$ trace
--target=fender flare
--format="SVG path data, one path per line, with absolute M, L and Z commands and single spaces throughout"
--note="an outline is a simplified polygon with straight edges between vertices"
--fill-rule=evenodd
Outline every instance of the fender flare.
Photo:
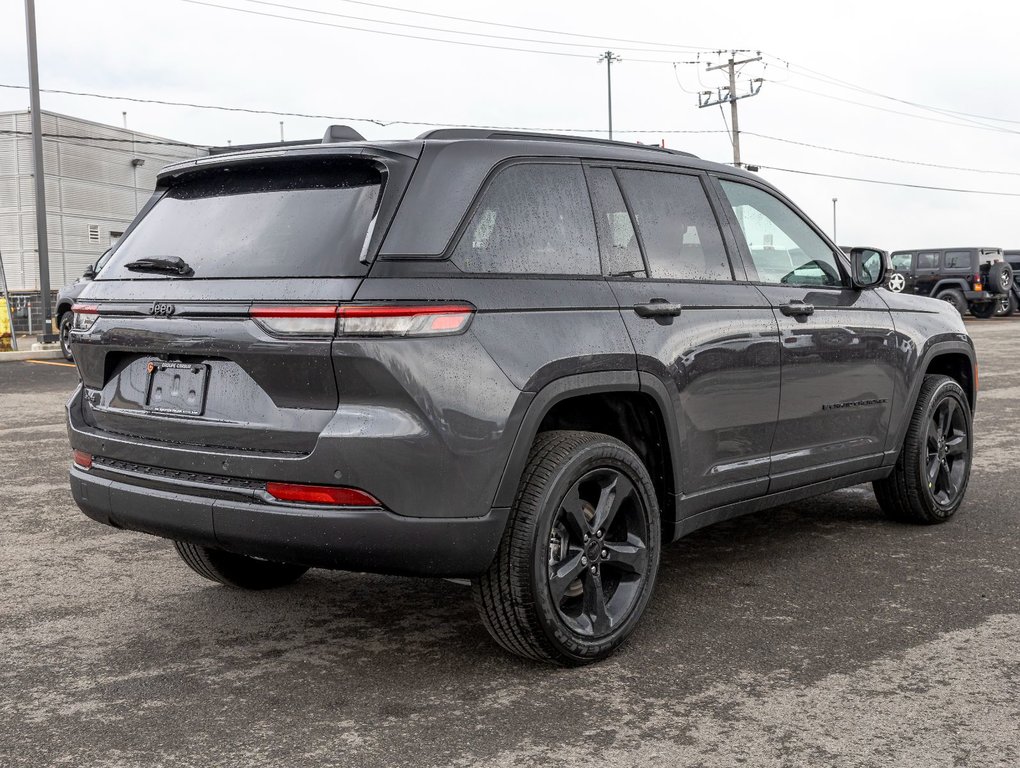
M 547 384 L 538 391 L 527 406 L 497 488 L 492 507 L 511 507 L 514 501 L 530 450 L 542 421 L 551 408 L 561 401 L 578 396 L 609 392 L 644 393 L 652 397 L 659 409 L 665 425 L 666 437 L 673 466 L 674 492 L 679 489 L 676 417 L 664 384 L 650 374 L 633 370 L 595 372 L 562 377 Z
M 960 278 L 944 278 L 934 285 L 928 297 L 936 297 L 942 291 L 948 289 L 958 289 L 962 291 L 967 291 L 971 289 L 964 279 Z

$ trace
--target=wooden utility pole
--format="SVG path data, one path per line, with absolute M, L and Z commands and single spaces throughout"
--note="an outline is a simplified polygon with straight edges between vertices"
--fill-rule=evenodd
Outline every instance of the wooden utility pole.
M 736 68 L 741 65 L 756 62 L 762 60 L 760 55 L 750 58 L 735 60 L 736 51 L 731 51 L 726 63 L 707 67 L 705 71 L 728 69 L 728 87 L 717 89 L 716 93 L 706 91 L 699 94 L 699 107 L 704 108 L 728 102 L 730 106 L 731 116 L 731 140 L 733 151 L 733 163 L 736 168 L 741 166 L 739 122 L 737 100 L 757 95 L 761 90 L 761 78 L 752 81 L 751 89 L 746 93 L 738 95 L 736 78 L 737 72 Z

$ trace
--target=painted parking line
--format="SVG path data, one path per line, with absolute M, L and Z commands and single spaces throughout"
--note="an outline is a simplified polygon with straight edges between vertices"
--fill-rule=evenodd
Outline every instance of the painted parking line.
M 25 363 L 38 364 L 59 366 L 68 367 L 77 367 L 72 363 L 62 362 L 43 360 L 30 360 L 24 360 Z

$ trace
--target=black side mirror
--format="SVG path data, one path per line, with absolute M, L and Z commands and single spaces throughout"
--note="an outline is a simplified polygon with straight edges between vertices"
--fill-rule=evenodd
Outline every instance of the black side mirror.
M 873 288 L 884 284 L 890 265 L 888 253 L 879 249 L 863 247 L 850 248 L 849 258 L 851 265 L 853 287 L 859 289 Z
M 90 280 L 94 279 L 96 275 L 96 271 L 94 265 L 90 264 L 85 269 L 83 273 L 83 278 Z

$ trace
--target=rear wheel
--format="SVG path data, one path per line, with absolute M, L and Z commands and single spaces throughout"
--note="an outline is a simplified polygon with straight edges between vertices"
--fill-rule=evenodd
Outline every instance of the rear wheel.
M 607 657 L 626 640 L 636 626 L 652 592 L 658 566 L 660 539 L 659 511 L 652 482 L 641 460 L 627 445 L 606 435 L 576 431 L 553 431 L 540 434 L 534 443 L 498 554 L 486 574 L 474 583 L 474 594 L 483 623 L 496 641 L 509 652 L 528 658 L 568 666 L 577 666 Z
M 969 309 L 973 316 L 980 319 L 988 319 L 994 316 L 1000 307 L 999 299 L 982 303 L 974 303 L 970 304 Z
M 929 375 L 924 378 L 901 451 L 891 476 L 873 483 L 876 497 L 884 512 L 893 518 L 905 522 L 931 524 L 945 522 L 956 512 L 962 502 L 969 480 L 972 450 L 972 422 L 969 404 L 961 387 L 948 376 Z
M 70 347 L 70 334 L 73 315 L 69 310 L 61 315 L 59 322 L 59 336 L 61 351 L 66 360 L 73 361 L 73 356 Z
M 936 298 L 945 301 L 953 306 L 959 313 L 962 317 L 966 313 L 967 307 L 967 303 L 962 291 L 955 289 L 948 289 L 939 293 Z
M 264 590 L 287 585 L 295 581 L 307 571 L 307 567 L 294 564 L 280 563 L 233 553 L 216 548 L 179 541 L 175 541 L 174 546 L 179 556 L 191 569 L 204 578 L 226 585 L 249 590 Z

